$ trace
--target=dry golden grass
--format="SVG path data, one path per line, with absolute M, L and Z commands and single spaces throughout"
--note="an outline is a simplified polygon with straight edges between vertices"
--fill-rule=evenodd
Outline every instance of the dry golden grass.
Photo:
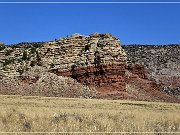
M 161 132 L 180 132 L 180 104 L 170 103 L 147 102 L 139 101 L 112 100 L 83 99 L 70 99 L 64 98 L 42 97 L 34 97 L 12 96 L 0 96 L 0 131 L 3 132 L 155 132 L 146 134 L 147 135 L 162 135 L 166 133 L 158 133 Z

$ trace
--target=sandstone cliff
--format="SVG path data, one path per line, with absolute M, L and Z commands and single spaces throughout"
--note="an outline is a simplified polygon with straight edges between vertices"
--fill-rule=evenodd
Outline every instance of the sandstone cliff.
M 173 97 L 163 89 L 162 85 L 158 82 L 156 77 L 153 76 L 154 70 L 154 66 L 146 66 L 148 59 L 145 59 L 145 63 L 140 60 L 144 58 L 144 54 L 142 57 L 132 58 L 135 56 L 130 46 L 123 49 L 118 39 L 110 34 L 100 34 L 96 33 L 88 36 L 84 36 L 77 34 L 67 37 L 54 40 L 56 41 L 44 42 L 22 43 L 10 46 L 1 45 L 0 54 L 0 94 L 12 94 L 31 95 L 50 96 L 73 97 L 99 98 L 114 99 L 128 99 L 137 100 L 158 101 L 179 102 L 178 97 Z M 167 70 L 163 71 L 167 73 Z M 156 62 L 152 63 L 155 65 Z

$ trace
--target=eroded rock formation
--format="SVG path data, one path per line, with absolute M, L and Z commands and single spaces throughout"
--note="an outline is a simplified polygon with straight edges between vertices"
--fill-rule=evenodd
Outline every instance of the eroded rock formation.
M 56 75 L 51 73 L 43 73 L 37 78 L 36 78 L 32 76 L 19 76 L 13 77 L 9 76 L 7 77 L 3 77 L 0 81 L 0 94 L 12 95 L 16 95 L 35 96 L 61 97 L 76 98 L 95 98 L 96 96 L 96 91 L 94 87 L 91 87 L 85 86 L 79 83 L 75 80 L 74 79 Z
M 157 84 L 161 86 L 161 90 L 164 91 L 170 95 L 176 96 L 176 97 L 180 98 L 180 50 L 180 45 L 167 45 L 163 46 L 149 45 L 129 45 L 127 46 L 123 46 L 127 54 L 128 58 L 128 62 L 131 64 L 140 64 L 144 65 L 148 74 L 148 78 L 153 81 Z
M 118 39 L 110 34 L 100 34 L 96 33 L 88 36 L 84 36 L 77 34 L 64 38 L 54 40 L 56 41 L 44 42 L 22 43 L 17 45 L 1 47 L 0 54 L 0 93 L 3 94 L 39 95 L 44 96 L 80 97 L 96 98 L 117 99 L 147 100 L 148 101 L 158 101 L 179 102 L 178 99 L 169 95 L 162 90 L 162 83 L 158 83 L 157 78 L 153 76 L 155 63 L 160 64 L 156 60 L 152 66 L 147 66 L 147 64 L 151 63 L 143 53 L 137 54 L 140 53 L 135 51 L 130 47 L 125 47 L 123 49 Z M 158 75 L 159 81 L 163 80 Z M 140 57 L 136 57 L 136 54 L 141 55 Z M 67 81 L 67 77 L 72 79 Z M 178 84 L 178 78 L 176 84 Z M 17 85 L 11 84 L 11 82 Z M 142 59 L 146 61 L 141 61 Z M 44 80 L 44 75 L 46 76 Z

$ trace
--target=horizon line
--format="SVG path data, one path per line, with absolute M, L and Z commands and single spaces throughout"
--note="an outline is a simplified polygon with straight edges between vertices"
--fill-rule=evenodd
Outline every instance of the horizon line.
M 56 1 L 52 2 L 29 2 L 31 1 L 25 2 L 20 2 L 16 1 L 18 2 L 0 2 L 0 4 L 180 4 L 180 2 L 149 2 L 151 1 L 143 2 L 138 1 L 136 2 L 99 2 L 101 1 L 97 2 L 99 1 L 95 2 L 89 2 L 91 1 L 87 2 L 78 2 L 80 1 L 74 2 L 64 2 L 66 1 L 62 2 L 54 2 Z

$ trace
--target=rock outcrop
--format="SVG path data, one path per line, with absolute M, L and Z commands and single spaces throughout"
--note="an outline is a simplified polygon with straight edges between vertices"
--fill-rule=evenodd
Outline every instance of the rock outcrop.
M 163 46 L 149 45 L 126 45 L 128 46 L 123 46 L 127 54 L 128 58 L 128 63 L 131 64 L 140 64 L 144 65 L 148 74 L 148 78 L 153 81 L 157 84 L 161 86 L 161 90 L 164 91 L 170 95 L 176 96 L 176 97 L 180 98 L 180 50 L 180 45 L 167 45 Z
M 81 67 L 92 66 L 102 64 L 122 64 L 126 63 L 127 58 L 126 54 L 120 45 L 119 40 L 111 35 L 112 34 L 100 34 L 96 33 L 89 36 L 84 36 L 77 34 L 73 35 L 70 37 L 64 38 L 51 42 L 46 43 L 41 49 L 40 47 L 40 56 L 42 60 L 43 66 L 56 68 L 64 70 L 69 70 L 74 66 Z
M 100 34 L 96 33 L 88 36 L 83 36 L 78 34 L 48 42 L 41 42 L 25 43 L 9 46 L 2 45 L 0 52 L 0 94 L 11 94 L 32 95 L 49 96 L 72 97 L 98 98 L 115 99 L 127 99 L 138 100 L 157 101 L 180 102 L 177 98 L 167 94 L 162 90 L 161 83 L 159 83 L 154 76 L 154 67 L 145 65 L 149 63 L 147 57 L 143 55 L 141 57 L 133 58 L 135 56 L 130 46 L 123 49 L 118 39 L 110 34 Z M 133 51 L 139 55 L 142 55 L 135 51 Z M 144 61 L 140 62 L 145 57 Z M 159 64 L 158 60 L 157 64 Z

